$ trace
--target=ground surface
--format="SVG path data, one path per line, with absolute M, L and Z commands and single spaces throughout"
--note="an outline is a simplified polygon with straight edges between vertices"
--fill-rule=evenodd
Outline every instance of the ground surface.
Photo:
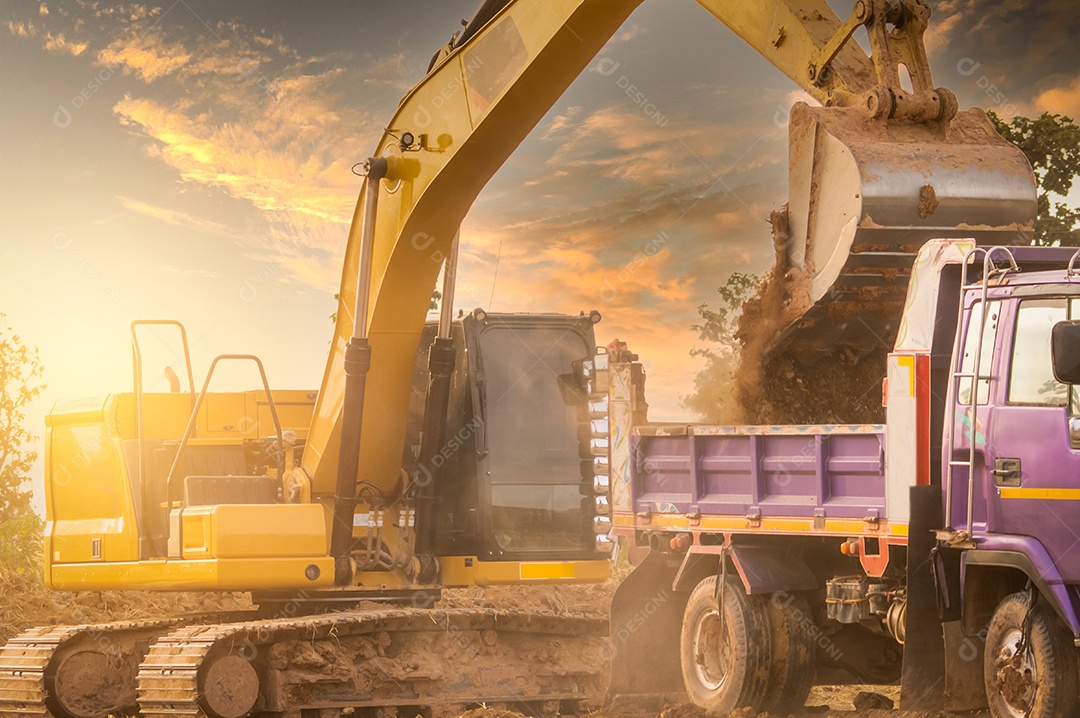
M 25 628 L 37 625 L 56 625 L 127 619 L 154 618 L 187 614 L 252 608 L 245 594 L 174 594 L 141 592 L 119 593 L 114 592 L 71 594 L 49 592 L 43 587 L 40 576 L 30 569 L 19 572 L 0 570 L 0 643 Z M 485 607 L 601 614 L 607 612 L 617 579 L 604 584 L 588 586 L 491 587 L 445 591 L 440 607 Z M 806 707 L 796 718 L 835 716 L 839 718 L 944 718 L 950 714 L 871 709 L 856 710 L 854 704 L 861 693 L 877 693 L 895 702 L 899 689 L 889 686 L 822 686 L 814 689 Z M 595 718 L 707 718 L 703 712 L 691 705 L 637 705 L 608 708 L 594 714 Z M 491 708 L 482 708 L 465 714 L 462 718 L 518 718 L 517 714 Z M 731 718 L 788 718 L 750 712 L 730 713 Z

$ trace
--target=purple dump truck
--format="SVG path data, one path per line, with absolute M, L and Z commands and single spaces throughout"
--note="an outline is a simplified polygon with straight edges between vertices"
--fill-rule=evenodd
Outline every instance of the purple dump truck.
M 1058 248 L 976 248 L 971 240 L 929 241 L 916 260 L 896 344 L 883 370 L 887 419 L 885 426 L 713 426 L 647 422 L 643 370 L 636 357 L 621 347 L 600 355 L 585 369 L 597 389 L 607 388 L 609 425 L 596 431 L 597 453 L 609 457 L 612 531 L 639 561 L 614 600 L 612 625 L 615 653 L 612 693 L 684 694 L 707 709 L 725 710 L 750 705 L 782 714 L 802 705 L 812 684 L 847 679 L 877 683 L 901 682 L 901 708 L 914 709 L 989 710 L 993 716 L 1080 716 L 1080 312 L 1080 252 Z M 641 659 L 679 654 L 680 663 Z

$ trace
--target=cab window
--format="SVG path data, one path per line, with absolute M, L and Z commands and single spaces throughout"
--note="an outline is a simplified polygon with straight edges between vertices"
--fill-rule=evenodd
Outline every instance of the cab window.
M 1021 301 L 1018 309 L 1012 349 L 1008 396 L 1009 402 L 1015 404 L 1050 406 L 1065 406 L 1069 401 L 1069 387 L 1054 380 L 1051 356 L 1051 332 L 1055 324 L 1068 318 L 1068 301 L 1064 298 L 1051 299 L 1032 299 Z
M 990 375 L 1000 312 L 1000 301 L 991 301 L 989 305 L 989 313 L 984 327 L 979 365 L 978 404 L 987 404 L 989 397 Z M 970 374 L 974 372 L 979 328 L 982 321 L 983 309 L 982 303 L 976 303 L 970 308 L 968 328 L 965 338 L 960 372 Z M 971 401 L 972 381 L 971 377 L 961 377 L 958 382 L 956 397 L 960 404 L 969 405 Z
M 1080 386 L 1073 385 L 1070 389 L 1070 416 L 1080 416 Z M 1080 319 L 1080 297 L 1070 299 L 1069 320 L 1075 320 Z

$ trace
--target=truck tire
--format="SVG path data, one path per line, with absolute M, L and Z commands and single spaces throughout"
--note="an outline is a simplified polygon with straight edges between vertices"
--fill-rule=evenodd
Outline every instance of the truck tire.
M 1080 688 L 1077 681 L 1080 666 L 1071 633 L 1045 601 L 1036 598 L 1033 603 L 1027 592 L 1010 594 L 1000 602 L 988 627 L 984 657 L 984 684 L 992 718 L 1068 718 L 1080 714 Z M 1025 618 L 1031 610 L 1029 644 L 1027 650 L 1018 655 L 1017 651 L 1023 633 Z
M 776 592 L 766 603 L 768 613 L 771 641 L 771 663 L 768 693 L 762 709 L 776 715 L 787 715 L 805 706 L 816 675 L 816 647 L 814 642 L 813 621 L 809 605 L 803 597 Z
M 718 577 L 708 577 L 700 582 L 691 594 L 684 611 L 681 633 L 681 664 L 684 686 L 691 701 L 708 712 L 726 712 L 746 707 L 757 708 L 763 703 L 769 687 L 771 643 L 766 603 L 760 596 L 747 596 L 738 580 L 728 578 L 723 592 L 724 608 L 722 626 L 716 593 Z

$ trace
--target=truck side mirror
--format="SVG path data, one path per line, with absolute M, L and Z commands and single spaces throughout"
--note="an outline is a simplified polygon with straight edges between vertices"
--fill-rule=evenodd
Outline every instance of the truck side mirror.
M 1080 384 L 1080 321 L 1065 321 L 1057 323 L 1053 328 L 1051 337 L 1053 373 L 1057 381 L 1066 384 Z

